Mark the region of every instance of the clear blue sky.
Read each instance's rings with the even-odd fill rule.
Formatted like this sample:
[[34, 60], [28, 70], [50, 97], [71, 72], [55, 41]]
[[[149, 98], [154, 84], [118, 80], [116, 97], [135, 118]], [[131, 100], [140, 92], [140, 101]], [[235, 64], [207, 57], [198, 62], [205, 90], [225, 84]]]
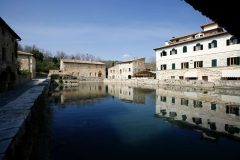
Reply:
[[155, 56], [153, 49], [162, 46], [164, 42], [174, 36], [179, 36], [200, 30], [200, 25], [210, 22], [210, 20], [194, 9], [182, 0], [1, 0], [0, 5], [0, 15], [15, 31], [22, 39], [21, 44], [26, 45], [35, 45], [54, 54], [58, 51], [63, 51], [68, 54], [85, 53], [92, 54], [103, 59], [109, 59], [122, 60], [134, 57], [145, 57], [149, 58]]

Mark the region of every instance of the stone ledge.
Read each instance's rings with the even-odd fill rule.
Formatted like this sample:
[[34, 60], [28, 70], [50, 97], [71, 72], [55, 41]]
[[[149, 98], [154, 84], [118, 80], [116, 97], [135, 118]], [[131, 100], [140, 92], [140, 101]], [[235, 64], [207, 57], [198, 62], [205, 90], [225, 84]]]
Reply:
[[[45, 88], [49, 86], [49, 81], [47, 80], [40, 84], [31, 88], [18, 97], [13, 101], [10, 102], [4, 106], [0, 108], [0, 160], [3, 159], [6, 152], [9, 148], [12, 150], [19, 140], [19, 136], [23, 134], [25, 127], [24, 128], [26, 121], [28, 121], [31, 116], [31, 110], [39, 96], [44, 92]], [[21, 132], [23, 133], [18, 133]]]

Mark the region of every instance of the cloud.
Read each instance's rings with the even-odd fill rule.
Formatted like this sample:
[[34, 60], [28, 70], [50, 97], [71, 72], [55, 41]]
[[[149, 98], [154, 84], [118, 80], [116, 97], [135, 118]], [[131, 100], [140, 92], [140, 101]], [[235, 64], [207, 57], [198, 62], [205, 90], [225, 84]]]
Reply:
[[128, 54], [123, 54], [123, 58], [128, 58], [132, 56]]

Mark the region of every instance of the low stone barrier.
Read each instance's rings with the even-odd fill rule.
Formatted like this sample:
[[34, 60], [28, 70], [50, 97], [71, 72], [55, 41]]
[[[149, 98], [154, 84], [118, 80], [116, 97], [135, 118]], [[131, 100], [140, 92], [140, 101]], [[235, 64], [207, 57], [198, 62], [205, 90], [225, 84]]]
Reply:
[[166, 80], [162, 80], [143, 78], [137, 78], [135, 79], [127, 79], [121, 80], [111, 79], [113, 80], [105, 79], [104, 82], [107, 83], [112, 83], [129, 84], [133, 86], [139, 87], [143, 87], [148, 86], [152, 88], [154, 85], [169, 86], [167, 85], [174, 86], [182, 86], [186, 87], [203, 88], [231, 88], [240, 89], [240, 81], [236, 80], [221, 80], [213, 82], [211, 82], [200, 80], [174, 80], [176, 79], [171, 80], [171, 79]]
[[6, 155], [9, 153], [14, 152], [15, 147], [16, 147], [21, 140], [21, 138], [24, 134], [26, 131], [26, 125], [31, 118], [32, 110], [34, 110], [34, 107], [43, 93], [48, 89], [49, 82], [50, 81], [46, 80], [37, 86], [35, 86], [23, 93], [23, 94], [13, 101], [0, 108], [0, 159], [6, 159]]

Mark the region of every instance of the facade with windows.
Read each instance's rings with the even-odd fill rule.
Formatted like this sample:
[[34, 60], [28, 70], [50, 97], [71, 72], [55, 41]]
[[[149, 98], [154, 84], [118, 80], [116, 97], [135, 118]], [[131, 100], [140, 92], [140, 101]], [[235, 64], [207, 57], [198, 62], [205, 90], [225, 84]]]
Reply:
[[69, 75], [74, 76], [81, 80], [94, 80], [103, 79], [106, 77], [105, 64], [101, 62], [89, 61], [85, 61], [70, 59], [61, 59], [60, 62], [60, 72], [66, 75]]
[[18, 46], [17, 41], [20, 41], [21, 39], [8, 25], [0, 16], [0, 85], [0, 90], [4, 90], [10, 88], [16, 84], [17, 78], [17, 48]]
[[202, 30], [201, 32], [187, 35], [171, 39], [170, 41], [165, 43], [165, 46], [158, 48], [154, 49], [156, 53], [157, 79], [161, 80], [170, 79], [200, 80], [208, 81], [223, 80], [235, 80], [240, 79], [240, 41], [222, 29], [218, 24], [213, 22], [205, 25], [201, 26]]
[[108, 69], [108, 79], [131, 79], [134, 75], [134, 74], [139, 72], [142, 71], [146, 70], [145, 63], [145, 58], [140, 58], [138, 59], [137, 59], [126, 61], [121, 62], [114, 66]]
[[20, 70], [29, 72], [30, 76], [30, 78], [35, 78], [36, 76], [36, 61], [34, 56], [33, 55], [33, 54], [25, 52], [19, 51], [18, 52], [18, 59], [17, 57], [20, 66]]

